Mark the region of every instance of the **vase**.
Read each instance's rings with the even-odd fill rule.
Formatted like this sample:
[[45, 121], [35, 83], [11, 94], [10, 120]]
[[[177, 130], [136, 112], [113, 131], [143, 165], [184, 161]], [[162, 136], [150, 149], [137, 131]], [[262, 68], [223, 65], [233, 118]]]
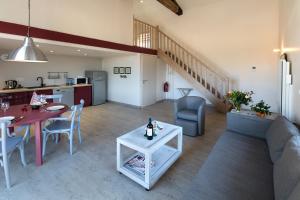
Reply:
[[267, 115], [265, 113], [257, 112], [256, 111], [256, 115], [261, 118], [263, 118]]

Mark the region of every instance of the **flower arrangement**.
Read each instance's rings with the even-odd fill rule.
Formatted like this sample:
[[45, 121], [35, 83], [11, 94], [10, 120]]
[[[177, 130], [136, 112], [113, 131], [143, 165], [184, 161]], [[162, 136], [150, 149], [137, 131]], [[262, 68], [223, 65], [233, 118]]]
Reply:
[[242, 104], [247, 105], [252, 101], [252, 97], [250, 97], [254, 94], [253, 91], [248, 92], [244, 92], [236, 90], [233, 91], [228, 93], [225, 97], [229, 102], [230, 103], [231, 103], [233, 107], [236, 111], [240, 111], [241, 107]]
[[258, 103], [253, 105], [251, 105], [251, 110], [255, 112], [256, 112], [259, 117], [264, 117], [265, 115], [269, 115], [272, 113], [269, 110], [271, 107], [262, 100]]

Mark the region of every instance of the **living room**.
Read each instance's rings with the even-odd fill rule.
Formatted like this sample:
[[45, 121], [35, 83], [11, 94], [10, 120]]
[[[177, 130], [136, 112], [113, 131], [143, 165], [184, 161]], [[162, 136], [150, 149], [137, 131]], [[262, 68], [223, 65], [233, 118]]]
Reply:
[[189, 0], [96, 0], [80, 1], [12, 0], [0, 2], [0, 101], [1, 147], [0, 194], [3, 199], [212, 199], [284, 199], [293, 200], [300, 199], [300, 139], [298, 127], [300, 123], [300, 111], [298, 106], [300, 86], [298, 66], [300, 62], [300, 0]]

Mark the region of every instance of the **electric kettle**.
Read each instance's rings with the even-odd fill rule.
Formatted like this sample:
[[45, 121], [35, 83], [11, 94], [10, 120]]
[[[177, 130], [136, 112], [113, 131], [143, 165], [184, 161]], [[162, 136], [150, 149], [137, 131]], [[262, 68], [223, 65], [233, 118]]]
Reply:
[[6, 88], [11, 89], [15, 89], [16, 88], [18, 84], [16, 80], [9, 80], [5, 81]]

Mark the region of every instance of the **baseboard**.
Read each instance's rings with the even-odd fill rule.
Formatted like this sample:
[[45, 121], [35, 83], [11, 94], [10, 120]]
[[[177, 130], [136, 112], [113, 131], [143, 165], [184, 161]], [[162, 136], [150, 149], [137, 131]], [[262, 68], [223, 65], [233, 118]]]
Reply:
[[133, 108], [141, 109], [142, 107], [143, 106], [138, 106], [130, 104], [123, 103], [115, 101], [109, 100], [106, 101], [110, 103], [111, 103], [125, 106]]

